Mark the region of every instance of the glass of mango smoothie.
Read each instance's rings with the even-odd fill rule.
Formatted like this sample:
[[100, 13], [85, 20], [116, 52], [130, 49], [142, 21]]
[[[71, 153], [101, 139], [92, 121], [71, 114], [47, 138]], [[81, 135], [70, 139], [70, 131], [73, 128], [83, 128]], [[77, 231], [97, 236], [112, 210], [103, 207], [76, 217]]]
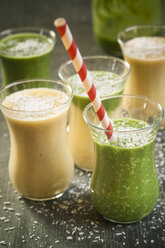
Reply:
[[3, 85], [6, 85], [15, 81], [24, 79], [35, 78], [51, 78], [51, 56], [56, 40], [56, 36], [54, 32], [50, 30], [39, 28], [27, 27], [29, 28], [19, 28], [6, 30], [0, 33], [0, 57]]
[[160, 104], [153, 101], [146, 97], [131, 95], [118, 95], [102, 99], [102, 102], [109, 117], [112, 123], [115, 140], [113, 141], [107, 139], [106, 130], [101, 127], [100, 122], [91, 104], [87, 105], [84, 111], [84, 118], [91, 132], [95, 147], [95, 164], [91, 182], [91, 191], [92, 199], [99, 213], [107, 219], [114, 222], [123, 223], [130, 223], [138, 221], [149, 214], [155, 206], [159, 195], [159, 183], [155, 167], [154, 152], [155, 140], [160, 123], [163, 117], [163, 110]]
[[[125, 93], [143, 95], [148, 97], [160, 103], [165, 110], [165, 26], [142, 25], [140, 26], [136, 26], [130, 27], [124, 30], [118, 34], [118, 40], [125, 59], [131, 66], [131, 72], [126, 85], [125, 89]], [[165, 127], [165, 119], [161, 122], [161, 127]]]
[[[73, 92], [73, 97], [71, 107], [69, 122], [69, 130], [68, 137], [75, 164], [79, 167], [85, 170], [93, 170], [94, 166], [94, 146], [92, 138], [90, 133], [88, 127], [83, 118], [83, 111], [85, 107], [90, 101], [82, 82], [81, 81], [73, 66], [72, 62], [71, 60], [61, 65], [59, 69], [59, 76], [63, 82], [72, 86]], [[114, 57], [104, 56], [92, 56], [90, 57], [84, 57], [83, 59], [85, 64], [89, 71], [89, 75], [94, 83], [96, 89], [100, 97], [102, 97], [119, 94], [123, 92], [126, 81], [130, 72], [130, 67], [128, 63], [120, 59]]]
[[[72, 97], [72, 90], [70, 86], [54, 80], [37, 79], [33, 80], [27, 80], [10, 84], [0, 90], [0, 106], [3, 114], [7, 122], [9, 130], [11, 147], [9, 161], [9, 173], [12, 184], [23, 197], [34, 200], [48, 200], [62, 195], [71, 182], [74, 169], [74, 164], [67, 140], [67, 125], [68, 113]], [[45, 83], [48, 83], [49, 87], [45, 87]]]

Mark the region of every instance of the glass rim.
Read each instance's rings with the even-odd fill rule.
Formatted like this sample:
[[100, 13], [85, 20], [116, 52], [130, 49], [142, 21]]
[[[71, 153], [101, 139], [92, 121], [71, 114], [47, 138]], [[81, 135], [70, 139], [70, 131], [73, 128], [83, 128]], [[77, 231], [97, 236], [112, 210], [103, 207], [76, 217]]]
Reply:
[[[51, 39], [52, 43], [51, 48], [50, 48], [45, 52], [49, 52], [52, 49], [55, 44], [57, 40], [57, 36], [55, 32], [53, 30], [45, 28], [39, 27], [32, 27], [28, 26], [30, 27], [22, 27], [7, 29], [0, 32], [0, 42], [4, 39], [10, 36], [18, 34], [40, 34]], [[3, 53], [3, 49], [0, 48], [0, 56], [7, 56], [11, 55], [11, 56], [15, 53], [10, 51]], [[27, 57], [29, 57], [28, 55]]]
[[[62, 82], [58, 79], [48, 79], [38, 78], [36, 79], [29, 79], [17, 81], [9, 84], [5, 86], [0, 88], [0, 108], [11, 112], [14, 113], [32, 113], [34, 114], [40, 112], [40, 113], [44, 113], [44, 112], [52, 110], [61, 108], [66, 105], [70, 103], [72, 99], [73, 95], [73, 91], [70, 85], [67, 85]], [[4, 92], [8, 89], [14, 86], [18, 86], [20, 85], [27, 84], [30, 82], [34, 82], [32, 83], [39, 82], [51, 83], [54, 85], [58, 85], [63, 87], [68, 90], [68, 92], [71, 94], [67, 94], [68, 98], [66, 101], [62, 103], [58, 106], [53, 107], [43, 110], [18, 110], [7, 107], [2, 104], [4, 99], [1, 97]], [[31, 87], [33, 88], [27, 88], [16, 91], [11, 93], [12, 94], [6, 95], [8, 96], [17, 92], [28, 89], [35, 89], [36, 87]], [[46, 86], [37, 87], [37, 88], [45, 88], [58, 90], [54, 88], [50, 88]]]
[[[114, 56], [98, 55], [94, 55], [96, 56], [86, 56], [82, 57], [85, 62], [85, 60], [100, 59], [115, 60], [119, 62], [126, 67], [127, 70], [126, 75], [122, 76], [118, 79], [115, 80], [115, 83], [117, 83], [128, 78], [129, 75], [131, 70], [130, 66], [128, 62], [124, 60]], [[58, 70], [58, 74], [61, 80], [66, 81], [66, 79], [62, 74], [61, 72], [64, 67], [69, 66], [74, 63], [71, 61], [73, 60], [68, 60], [64, 62], [63, 62], [60, 66]], [[75, 69], [75, 74], [77, 74], [76, 70]], [[88, 71], [88, 68], [87, 69]]]
[[[128, 33], [134, 30], [143, 30], [144, 28], [144, 31], [148, 29], [155, 29], [164, 30], [165, 32], [165, 25], [159, 25], [145, 24], [143, 25], [138, 25], [130, 26], [126, 28], [118, 33], [117, 38], [118, 43], [122, 46], [126, 42], [134, 37], [134, 38], [138, 37], [142, 37], [142, 35], [138, 36], [136, 36], [136, 32], [134, 36], [129, 39], [125, 41], [123, 41], [122, 36], [123, 35]], [[154, 35], [156, 36], [150, 35], [150, 37], [161, 37], [161, 36], [160, 36]], [[150, 50], [155, 50], [153, 49], [152, 49], [145, 47], [145, 49]], [[147, 36], [149, 37], [148, 34]], [[162, 38], [163, 37], [165, 36], [162, 36]], [[156, 49], [158, 49], [157, 47]]]
[[40, 31], [46, 32], [52, 34], [53, 34], [54, 37], [56, 37], [56, 33], [51, 29], [39, 27], [35, 26], [37, 27], [30, 26], [25, 27], [11, 28], [3, 30], [0, 32], [0, 39], [1, 41], [1, 36], [3, 35], [7, 35], [12, 33], [14, 32], [18, 32], [22, 31], [26, 32], [30, 30], [33, 31], [37, 31], [35, 32]]
[[[106, 99], [119, 98], [128, 97], [142, 99], [147, 101], [153, 104], [158, 106], [161, 112], [161, 116], [160, 116], [159, 120], [155, 121], [153, 124], [149, 124], [145, 127], [139, 129], [131, 130], [124, 130], [120, 131], [110, 130], [104, 129], [106, 128], [99, 127], [91, 123], [86, 116], [86, 112], [90, 109], [89, 108], [93, 107], [91, 102], [84, 108], [83, 113], [83, 117], [88, 126], [94, 129], [108, 133], [114, 133], [118, 134], [127, 133], [142, 132], [152, 128], [159, 125], [163, 119], [164, 117], [164, 110], [162, 106], [157, 102], [152, 100], [152, 99], [145, 96], [130, 94], [120, 94], [118, 95], [105, 97], [101, 98], [101, 101], [108, 100]], [[127, 117], [128, 119], [130, 118], [128, 117]]]

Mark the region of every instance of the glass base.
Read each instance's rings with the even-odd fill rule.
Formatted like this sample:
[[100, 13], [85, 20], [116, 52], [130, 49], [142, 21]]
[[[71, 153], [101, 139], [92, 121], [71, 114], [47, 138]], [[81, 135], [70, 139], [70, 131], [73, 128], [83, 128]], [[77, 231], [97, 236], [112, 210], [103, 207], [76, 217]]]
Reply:
[[139, 221], [141, 220], [127, 221], [123, 222], [125, 221], [119, 221], [110, 219], [104, 216], [103, 215], [104, 219], [106, 219], [108, 221], [118, 224], [130, 224], [135, 223]]
[[23, 198], [34, 201], [46, 201], [53, 200], [62, 196], [64, 192], [63, 192], [61, 193], [60, 193], [54, 196], [45, 198], [38, 198], [40, 199], [37, 198], [29, 197], [22, 195]]
[[76, 168], [77, 168], [83, 171], [84, 172], [92, 172], [94, 170], [92, 169], [84, 168], [80, 167], [76, 164], [75, 163]]

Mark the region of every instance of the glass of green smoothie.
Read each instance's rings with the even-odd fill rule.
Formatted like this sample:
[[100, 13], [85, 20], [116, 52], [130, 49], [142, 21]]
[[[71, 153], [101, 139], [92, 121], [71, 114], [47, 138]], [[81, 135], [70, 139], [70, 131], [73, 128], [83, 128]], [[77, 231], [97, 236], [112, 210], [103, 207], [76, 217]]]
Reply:
[[[89, 131], [88, 127], [83, 118], [83, 111], [85, 107], [90, 101], [87, 94], [82, 82], [81, 81], [73, 66], [72, 62], [71, 60], [62, 64], [59, 69], [59, 76], [62, 81], [66, 83], [71, 85], [73, 90], [73, 96], [70, 113], [69, 124], [69, 131], [68, 136], [69, 142], [74, 159], [75, 164], [79, 167], [85, 170], [93, 170], [94, 164], [94, 146], [91, 135]], [[130, 72], [130, 67], [128, 63], [123, 60], [114, 57], [104, 56], [93, 56], [89, 57], [84, 57], [83, 59], [85, 64], [88, 69], [89, 75], [92, 79], [100, 97], [102, 97], [119, 94], [123, 92], [126, 81]]]
[[146, 1], [138, 0], [134, 1], [130, 0], [125, 1], [121, 0], [92, 0], [92, 10], [93, 30], [95, 38], [98, 44], [107, 52], [116, 56], [122, 56], [120, 48], [117, 39], [118, 32], [119, 32], [131, 25], [152, 24], [162, 24], [163, 20], [162, 16], [163, 12], [163, 5], [162, 0], [144, 0]]
[[[164, 112], [160, 104], [157, 103], [146, 97], [133, 95], [118, 95], [102, 99], [103, 104], [113, 125], [113, 131], [116, 138], [115, 141], [108, 140], [105, 131], [101, 126], [97, 116], [91, 104], [87, 105], [83, 113], [85, 121], [86, 121], [91, 132], [95, 147], [95, 164], [91, 182], [91, 191], [92, 199], [98, 212], [108, 220], [119, 223], [130, 223], [138, 221], [146, 216], [152, 211], [156, 204], [159, 194], [159, 183], [155, 167], [154, 154], [155, 140], [160, 123], [163, 118]], [[118, 106], [116, 105], [116, 101], [118, 102]]]
[[0, 33], [0, 57], [3, 85], [6, 85], [12, 82], [19, 80], [31, 78], [51, 78], [51, 56], [56, 40], [56, 36], [54, 32], [50, 30], [39, 28], [27, 27], [29, 28], [22, 28], [12, 29], [6, 30]]

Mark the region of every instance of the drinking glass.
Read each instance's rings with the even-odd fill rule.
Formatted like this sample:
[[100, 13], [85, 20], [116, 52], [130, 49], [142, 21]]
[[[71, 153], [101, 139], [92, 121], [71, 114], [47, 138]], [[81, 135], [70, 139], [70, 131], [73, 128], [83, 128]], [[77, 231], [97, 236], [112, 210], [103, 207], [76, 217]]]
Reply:
[[24, 28], [18, 28], [5, 30], [0, 33], [0, 57], [2, 76], [2, 84], [5, 85], [20, 80], [32, 78], [51, 78], [51, 57], [52, 53], [56, 40], [56, 35], [54, 31], [42, 28], [28, 27], [27, 28], [23, 27]]
[[[70, 86], [55, 80], [36, 79], [34, 80], [27, 80], [10, 84], [0, 90], [0, 107], [9, 127], [11, 150], [10, 148], [9, 167], [9, 173], [11, 181], [15, 188], [23, 197], [34, 200], [49, 200], [61, 196], [71, 182], [74, 169], [73, 159], [67, 141], [67, 127], [68, 113], [72, 97], [72, 90]], [[49, 84], [49, 88], [44, 85]]]
[[[71, 105], [70, 117], [69, 122], [69, 132], [68, 137], [75, 164], [80, 168], [86, 170], [93, 170], [94, 164], [94, 147], [91, 135], [87, 126], [83, 118], [83, 110], [90, 101], [82, 82], [80, 80], [74, 68], [71, 60], [62, 64], [59, 69], [59, 76], [61, 80], [67, 84], [71, 84], [73, 91], [73, 97]], [[130, 72], [130, 67], [126, 61], [114, 57], [104, 56], [92, 56], [83, 58], [85, 64], [94, 83], [98, 93], [100, 97], [119, 94], [123, 92], [126, 81]]]
[[[118, 34], [118, 41], [120, 45], [123, 55], [126, 61], [130, 64], [131, 68], [131, 72], [128, 79], [124, 92], [127, 94], [134, 94], [146, 96], [158, 102], [165, 108], [165, 46], [165, 26], [147, 25], [142, 25], [138, 26], [133, 26], [126, 29], [122, 31]], [[165, 119], [161, 122], [161, 127], [165, 127]]]
[[92, 174], [91, 185], [91, 191], [92, 199], [96, 208], [101, 215], [112, 222], [123, 223], [130, 223], [138, 221], [146, 216], [152, 211], [156, 204], [159, 194], [159, 184], [155, 166], [154, 154], [155, 140], [160, 123], [163, 118], [164, 113], [161, 105], [146, 97], [133, 95], [123, 95], [125, 94], [103, 98], [102, 102], [113, 126], [113, 133], [115, 139], [112, 140], [107, 138], [106, 132], [112, 132], [103, 129], [91, 103], [87, 105], [83, 113], [84, 114], [84, 118], [91, 132], [95, 147], [95, 163], [94, 170]]

